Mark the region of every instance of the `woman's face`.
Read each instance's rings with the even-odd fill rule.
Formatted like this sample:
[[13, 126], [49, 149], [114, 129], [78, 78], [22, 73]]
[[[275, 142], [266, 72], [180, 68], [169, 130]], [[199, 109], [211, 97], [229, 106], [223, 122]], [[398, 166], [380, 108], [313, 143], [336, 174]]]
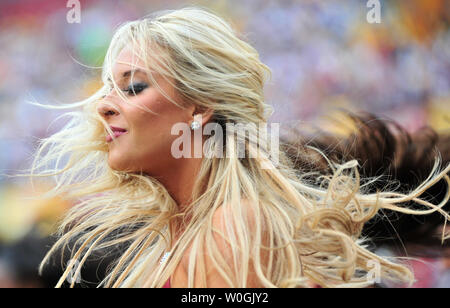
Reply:
[[[157, 87], [152, 84], [143, 71], [138, 70], [145, 66], [140, 60], [134, 57], [130, 48], [126, 48], [120, 54], [113, 68], [113, 78], [130, 102], [126, 102], [117, 95], [115, 88], [98, 106], [99, 111], [113, 131], [118, 128], [117, 138], [113, 140], [107, 139], [109, 147], [108, 163], [112, 169], [131, 172], [142, 171], [150, 175], [157, 175], [172, 164], [175, 159], [171, 154], [171, 143], [179, 136], [170, 134], [173, 124], [181, 122], [189, 124], [193, 120], [194, 106], [183, 109], [174, 104], [158, 91]], [[172, 85], [160, 75], [153, 73], [154, 78], [165, 93], [181, 106], [183, 101]], [[126, 133], [120, 133], [124, 129]]]

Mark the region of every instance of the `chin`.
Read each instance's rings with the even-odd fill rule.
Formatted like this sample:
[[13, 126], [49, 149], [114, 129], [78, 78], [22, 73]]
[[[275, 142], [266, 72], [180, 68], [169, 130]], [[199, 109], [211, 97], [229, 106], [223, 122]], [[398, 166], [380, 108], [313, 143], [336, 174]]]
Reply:
[[129, 160], [124, 160], [124, 155], [115, 155], [110, 152], [108, 156], [108, 164], [111, 169], [118, 171], [126, 171], [131, 172], [134, 171], [130, 169]]
[[113, 162], [109, 161], [108, 164], [111, 169], [117, 171], [125, 171], [126, 167], [125, 169], [121, 164], [116, 163], [118, 162]]

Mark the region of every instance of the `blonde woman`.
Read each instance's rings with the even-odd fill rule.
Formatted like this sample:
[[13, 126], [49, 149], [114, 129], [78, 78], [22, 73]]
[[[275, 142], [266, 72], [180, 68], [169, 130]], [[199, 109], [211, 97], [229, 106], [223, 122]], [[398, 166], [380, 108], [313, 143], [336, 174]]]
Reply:
[[[284, 152], [280, 152], [275, 162], [272, 158], [279, 148], [264, 137], [264, 127], [270, 115], [270, 107], [264, 103], [263, 89], [271, 70], [260, 61], [257, 51], [239, 37], [225, 21], [207, 10], [193, 7], [172, 11], [167, 11], [121, 25], [113, 37], [104, 62], [102, 78], [105, 85], [90, 98], [66, 107], [77, 109], [67, 114], [72, 118], [61, 131], [42, 141], [32, 168], [33, 176], [56, 176], [56, 186], [47, 195], [62, 194], [79, 202], [67, 214], [60, 227], [60, 238], [41, 264], [41, 270], [55, 251], [71, 242], [71, 260], [57, 285], [59, 287], [71, 276], [72, 287], [88, 257], [96, 251], [126, 244], [127, 248], [114, 264], [101, 285], [107, 287], [306, 287], [314, 285], [325, 287], [364, 287], [372, 283], [365, 273], [370, 272], [375, 262], [380, 265], [380, 276], [391, 280], [413, 282], [413, 274], [406, 266], [383, 258], [368, 251], [361, 236], [362, 227], [382, 209], [412, 214], [439, 212], [447, 219], [448, 215], [441, 208], [449, 198], [448, 192], [441, 204], [432, 204], [419, 198], [419, 194], [444, 177], [448, 186], [450, 165], [441, 170], [439, 156], [430, 175], [420, 186], [406, 194], [387, 191], [367, 194], [369, 184], [359, 177], [357, 160], [353, 160], [340, 164], [329, 161], [333, 174], [316, 178], [315, 183], [307, 181]], [[411, 200], [426, 206], [428, 210], [414, 211], [401, 206]], [[232, 124], [249, 124], [249, 134], [243, 134]], [[180, 151], [194, 153], [200, 146], [202, 155], [178, 155]], [[215, 125], [214, 134], [203, 132], [209, 123]], [[255, 134], [263, 142], [256, 144], [250, 136]], [[189, 129], [175, 130], [182, 123]], [[180, 142], [181, 130], [185, 138]]]

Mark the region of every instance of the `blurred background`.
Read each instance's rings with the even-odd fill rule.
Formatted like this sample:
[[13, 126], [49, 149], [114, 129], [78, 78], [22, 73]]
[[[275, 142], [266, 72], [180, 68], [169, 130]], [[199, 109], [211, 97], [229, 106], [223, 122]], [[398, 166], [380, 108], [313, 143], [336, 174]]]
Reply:
[[[192, 1], [170, 0], [81, 0], [81, 23], [68, 23], [66, 16], [71, 9], [65, 0], [0, 0], [0, 287], [52, 287], [58, 274], [56, 270], [43, 277], [37, 276], [37, 266], [51, 243], [50, 235], [59, 217], [71, 205], [66, 201], [56, 199], [38, 202], [25, 198], [33, 194], [27, 181], [4, 177], [29, 166], [36, 141], [58, 130], [64, 120], [55, 120], [59, 113], [29, 105], [27, 100], [51, 105], [77, 101], [86, 98], [101, 86], [100, 74], [102, 61], [113, 33], [119, 24], [161, 9], [174, 9], [193, 4], [210, 8], [230, 22], [260, 53], [262, 61], [273, 70], [273, 78], [266, 88], [267, 101], [274, 106], [275, 112], [270, 120], [285, 123], [300, 121], [312, 123], [335, 107], [343, 107], [354, 111], [362, 110], [393, 119], [412, 132], [426, 125], [444, 134], [450, 131], [450, 1], [436, 0], [381, 1], [381, 23], [370, 24], [366, 18], [369, 9], [365, 0], [327, 1], [285, 0], [239, 0]], [[450, 287], [449, 260], [435, 253], [431, 257], [416, 261], [417, 286], [434, 287]]]

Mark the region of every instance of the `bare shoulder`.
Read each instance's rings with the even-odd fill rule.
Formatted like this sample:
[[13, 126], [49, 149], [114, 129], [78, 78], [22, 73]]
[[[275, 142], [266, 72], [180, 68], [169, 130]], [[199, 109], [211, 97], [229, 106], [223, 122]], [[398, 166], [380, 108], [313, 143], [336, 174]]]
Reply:
[[[232, 213], [226, 213], [231, 208], [223, 205], [213, 212], [212, 223], [214, 244], [225, 262], [232, 269], [234, 265], [234, 261], [232, 251], [232, 247], [229, 238], [229, 227], [227, 228], [225, 220], [225, 216]], [[205, 246], [204, 245], [202, 251], [197, 254], [196, 269], [203, 267], [206, 272], [206, 281], [207, 287], [216, 287], [214, 288], [231, 287], [228, 280], [227, 282], [220, 274], [216, 265], [209, 254]], [[241, 205], [243, 208], [250, 229], [254, 229], [255, 220], [254, 219], [255, 204], [250, 203], [248, 200], [242, 200]], [[257, 280], [253, 271], [250, 271], [248, 280], [249, 287], [258, 287]], [[192, 244], [183, 258], [183, 265], [186, 271], [188, 270], [190, 255]], [[206, 287], [202, 281], [197, 277], [195, 277], [195, 283], [194, 287]], [[232, 231], [233, 233], [235, 231], [233, 225], [231, 225]], [[202, 262], [204, 264], [199, 264], [198, 262]], [[250, 230], [250, 232], [254, 232], [254, 230]], [[195, 276], [197, 276], [197, 269]]]
[[[256, 213], [258, 205], [254, 202], [252, 202], [247, 199], [242, 199], [240, 205], [243, 211], [244, 217], [247, 220], [250, 231], [256, 231], [254, 230], [256, 223]], [[226, 215], [230, 217], [233, 215], [231, 208], [225, 205], [221, 205], [214, 213], [212, 219], [212, 227], [219, 231], [226, 232], [224, 223]]]
[[[231, 212], [231, 208], [225, 205], [221, 205], [214, 213], [212, 219], [212, 225], [214, 237], [216, 243], [218, 247], [225, 257], [228, 255], [230, 255], [231, 247], [228, 242], [229, 234], [229, 230], [226, 225], [225, 216], [231, 217], [233, 213]], [[240, 206], [242, 207], [245, 218], [249, 223], [252, 227], [255, 223], [254, 218], [254, 207], [248, 200], [242, 199]], [[231, 223], [231, 232], [237, 232], [236, 227]]]

